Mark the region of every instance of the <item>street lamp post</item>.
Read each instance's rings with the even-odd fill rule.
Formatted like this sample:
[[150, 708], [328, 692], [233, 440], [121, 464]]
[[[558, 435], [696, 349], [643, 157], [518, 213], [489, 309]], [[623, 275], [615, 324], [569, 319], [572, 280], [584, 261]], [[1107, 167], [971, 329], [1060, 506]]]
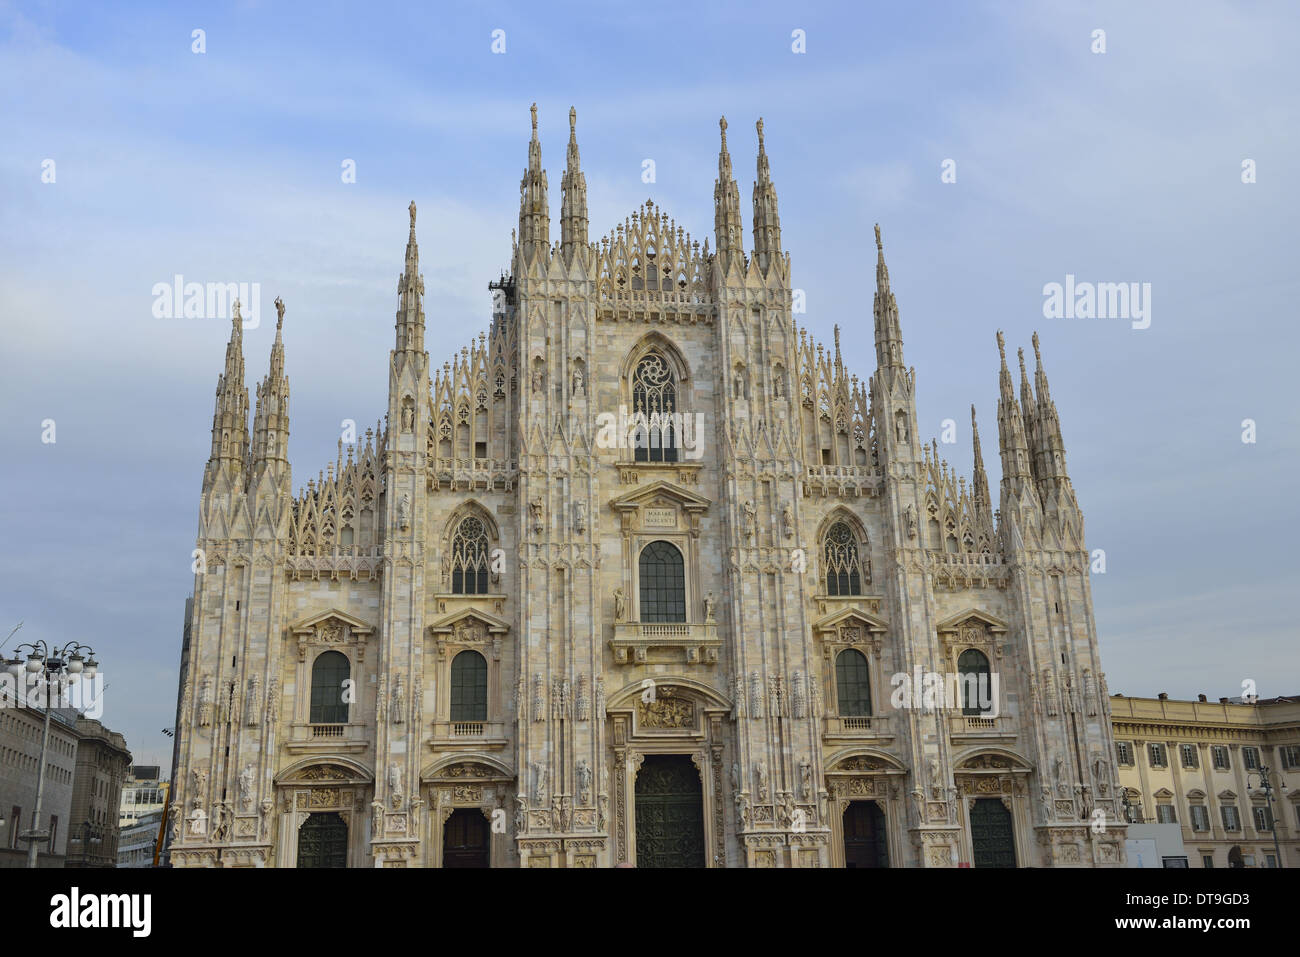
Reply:
[[[52, 700], [57, 685], [61, 691], [64, 681], [82, 676], [94, 677], [98, 666], [91, 647], [72, 641], [60, 648], [52, 648], [43, 640], [32, 643], [19, 644], [15, 649], [15, 657], [5, 662], [7, 669], [17, 678], [25, 672], [33, 677], [30, 681], [37, 683], [43, 680], [45, 695], [45, 715], [37, 771], [37, 789], [30, 830], [19, 835], [28, 841], [28, 868], [36, 868], [38, 864], [39, 844], [50, 837], [50, 833], [39, 826], [45, 783], [45, 759], [48, 743], [52, 710]], [[24, 649], [28, 650], [26, 663], [19, 655]]]
[[[1285, 867], [1277, 831], [1277, 819], [1273, 807], [1273, 796], [1274, 788], [1269, 778], [1271, 768], [1261, 764], [1256, 773], [1260, 774], [1261, 782], [1259, 786], [1266, 799], [1269, 812], [1270, 824], [1275, 848], [1275, 852], [1278, 868]], [[1288, 790], [1284, 781], [1281, 786], [1282, 791]], [[1247, 778], [1247, 791], [1250, 792], [1248, 771]]]

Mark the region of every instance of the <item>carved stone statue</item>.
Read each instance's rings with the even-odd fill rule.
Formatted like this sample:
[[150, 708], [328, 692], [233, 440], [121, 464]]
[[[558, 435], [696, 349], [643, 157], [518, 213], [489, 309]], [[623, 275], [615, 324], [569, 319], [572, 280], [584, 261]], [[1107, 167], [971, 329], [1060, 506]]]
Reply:
[[758, 761], [754, 766], [757, 795], [757, 798], [760, 803], [766, 803], [768, 799], [768, 775], [766, 763], [762, 761]]
[[900, 414], [896, 419], [896, 432], [897, 440], [901, 443], [907, 442], [908, 438], [908, 433], [906, 417]]
[[544, 386], [544, 374], [540, 366], [536, 366], [532, 372], [531, 381], [533, 393], [538, 394], [542, 393]]
[[399, 499], [397, 509], [397, 520], [399, 528], [403, 530], [409, 529], [410, 525], [410, 519], [411, 499], [409, 493], [404, 492]]
[[625, 592], [620, 586], [614, 590], [615, 622], [622, 622], [626, 620], [627, 608], [627, 600]]
[[704, 614], [706, 622], [715, 622], [715, 600], [712, 592], [708, 592], [704, 600]]
[[400, 767], [397, 762], [391, 762], [388, 769], [388, 783], [390, 791], [390, 804], [393, 810], [399, 810], [402, 805], [402, 779]]
[[543, 517], [543, 513], [544, 503], [541, 497], [536, 497], [529, 502], [529, 507], [533, 522], [533, 527], [535, 534], [541, 534], [544, 528]]
[[752, 500], [747, 500], [743, 503], [744, 523], [743, 528], [746, 539], [751, 540], [754, 536], [756, 525], [756, 510]]
[[546, 789], [548, 770], [544, 764], [538, 764], [534, 763], [535, 775], [536, 777], [534, 794], [535, 802], [539, 807], [546, 803]]
[[909, 503], [905, 512], [905, 518], [908, 538], [915, 539], [917, 536], [917, 519], [916, 510], [914, 504]]
[[399, 724], [403, 722], [406, 708], [405, 703], [405, 685], [403, 675], [399, 674], [396, 679], [391, 699], [390, 716], [391, 723]]
[[809, 759], [805, 756], [801, 761], [799, 767], [802, 799], [806, 801], [810, 800], [812, 796], [812, 767]]
[[592, 773], [587, 760], [581, 759], [577, 766], [577, 775], [580, 806], [590, 806], [592, 778]]
[[402, 414], [402, 432], [411, 432], [414, 428], [414, 409], [412, 405], [408, 404], [403, 407]]
[[572, 389], [573, 395], [585, 395], [585, 387], [583, 374], [580, 368], [573, 373], [573, 385]]
[[788, 539], [794, 537], [794, 519], [791, 506], [788, 503], [782, 506], [782, 526], [784, 536]]
[[579, 534], [585, 534], [587, 525], [587, 508], [586, 503], [582, 501], [574, 502], [574, 530]]
[[252, 805], [254, 778], [254, 769], [252, 763], [247, 763], [241, 772], [238, 780], [239, 784], [240, 806], [242, 811], [247, 812]]

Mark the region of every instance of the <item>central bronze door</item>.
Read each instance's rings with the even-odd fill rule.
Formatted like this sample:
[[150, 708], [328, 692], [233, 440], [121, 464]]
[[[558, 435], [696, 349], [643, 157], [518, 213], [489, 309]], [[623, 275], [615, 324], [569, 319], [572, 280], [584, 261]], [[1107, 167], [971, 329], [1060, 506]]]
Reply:
[[848, 804], [843, 816], [845, 868], [888, 868], [888, 858], [885, 816], [875, 801], [853, 801]]
[[705, 866], [704, 828], [701, 784], [696, 768], [687, 755], [651, 755], [645, 757], [635, 782], [636, 866], [644, 868], [701, 868]]
[[443, 868], [486, 868], [490, 866], [490, 839], [488, 822], [479, 809], [459, 808], [454, 811], [444, 824], [443, 841]]
[[297, 863], [298, 868], [346, 868], [348, 829], [347, 824], [338, 813], [311, 813], [299, 829]]
[[983, 798], [976, 800], [970, 814], [970, 821], [974, 868], [998, 867], [1003, 869], [1016, 867], [1013, 826], [1011, 814], [999, 798]]

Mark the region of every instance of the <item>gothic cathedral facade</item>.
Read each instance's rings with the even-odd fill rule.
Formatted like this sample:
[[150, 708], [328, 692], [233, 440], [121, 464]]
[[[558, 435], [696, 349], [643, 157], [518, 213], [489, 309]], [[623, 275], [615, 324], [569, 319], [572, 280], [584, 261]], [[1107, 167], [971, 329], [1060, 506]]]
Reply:
[[959, 478], [918, 435], [914, 369], [909, 369], [878, 228], [874, 315], [876, 369], [864, 383], [846, 370], [839, 351], [813, 342], [793, 321], [798, 306], [759, 120], [752, 251], [744, 251], [740, 200], [722, 121], [713, 243], [701, 246], [649, 201], [599, 241], [589, 240], [586, 192], [571, 110], [558, 243], [553, 240], [535, 106], [510, 273], [494, 283], [491, 328], [438, 367], [430, 366], [414, 204], [401, 277], [386, 416], [295, 495], [288, 460], [289, 400], [280, 301], [275, 339], [250, 422], [238, 310], [216, 394], [211, 453], [203, 478], [190, 635], [182, 665], [169, 857], [175, 866], [896, 867], [1123, 865], [1124, 831], [1082, 526], [1041, 356], [1032, 385], [1021, 354], [1018, 399], [999, 332], [1001, 507], [994, 512], [976, 430], [972, 479]]

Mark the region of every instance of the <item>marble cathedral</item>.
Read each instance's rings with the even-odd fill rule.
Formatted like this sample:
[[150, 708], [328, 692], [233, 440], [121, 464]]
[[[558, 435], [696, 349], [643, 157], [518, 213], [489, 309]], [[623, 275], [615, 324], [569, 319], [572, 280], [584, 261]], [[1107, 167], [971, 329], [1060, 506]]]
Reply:
[[[794, 324], [792, 277], [760, 122], [750, 250], [743, 249], [741, 205], [722, 120], [712, 242], [698, 243], [651, 201], [593, 241], [572, 110], [556, 242], [534, 109], [510, 271], [492, 284], [491, 327], [436, 367], [429, 359], [414, 202], [398, 294], [386, 416], [295, 494], [291, 481], [283, 304], [250, 424], [240, 323], [236, 317], [217, 388], [210, 457], [203, 476], [190, 635], [183, 657], [169, 857], [175, 866], [877, 867], [1120, 866], [1125, 844], [1105, 683], [1099, 660], [1083, 526], [1039, 349], [1032, 384], [1021, 352], [1018, 396], [999, 333], [1000, 508], [994, 511], [972, 406], [973, 476], [960, 478], [917, 433], [914, 369], [909, 368], [878, 228], [874, 309], [876, 368], [863, 382], [841, 360]], [[909, 681], [934, 689], [927, 676], [956, 676], [956, 694], [898, 694]]]

